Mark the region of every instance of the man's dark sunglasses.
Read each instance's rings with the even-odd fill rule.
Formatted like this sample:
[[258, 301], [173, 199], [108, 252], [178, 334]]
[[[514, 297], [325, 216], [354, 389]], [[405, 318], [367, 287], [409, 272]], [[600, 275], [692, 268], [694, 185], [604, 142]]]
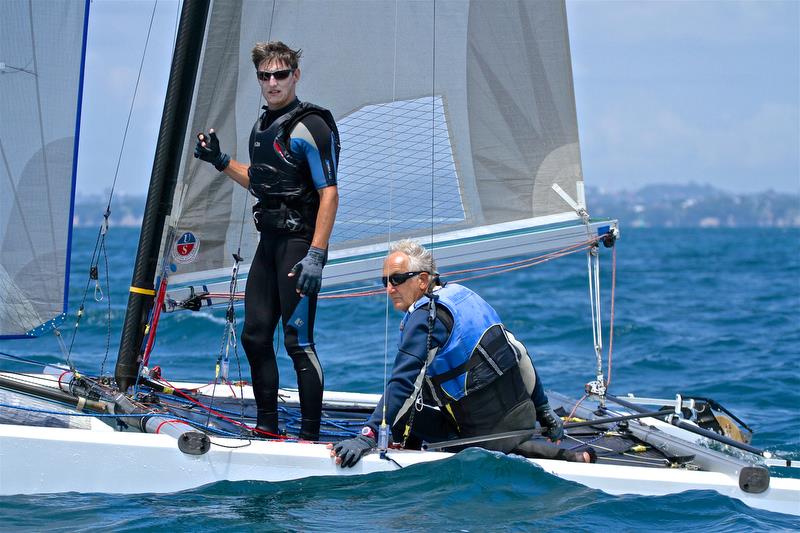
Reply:
[[294, 69], [290, 68], [291, 69], [285, 69], [269, 72], [271, 71], [257, 71], [257, 78], [262, 81], [269, 81], [270, 77], [273, 77], [277, 80], [285, 80], [293, 73]]
[[395, 273], [388, 276], [383, 276], [381, 279], [384, 287], [387, 287], [389, 282], [394, 287], [401, 285], [413, 277], [426, 271], [412, 271], [414, 272], [399, 273]]

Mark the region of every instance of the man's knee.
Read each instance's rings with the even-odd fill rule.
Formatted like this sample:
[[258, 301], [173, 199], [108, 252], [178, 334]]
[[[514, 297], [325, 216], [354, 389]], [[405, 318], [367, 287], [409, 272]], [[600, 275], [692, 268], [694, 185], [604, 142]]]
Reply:
[[284, 345], [288, 354], [293, 358], [296, 356], [302, 357], [306, 354], [308, 349], [314, 350], [314, 342], [309, 339], [301, 338], [296, 329], [292, 327], [285, 328]]
[[249, 358], [251, 353], [255, 354], [255, 353], [272, 346], [273, 342], [273, 335], [265, 333], [265, 328], [248, 327], [246, 324], [241, 335], [241, 342]]
[[307, 361], [312, 359], [315, 360], [317, 359], [315, 348], [313, 344], [308, 344], [304, 345], [296, 342], [290, 342], [288, 339], [283, 343], [287, 353], [296, 365], [299, 364], [303, 364]]

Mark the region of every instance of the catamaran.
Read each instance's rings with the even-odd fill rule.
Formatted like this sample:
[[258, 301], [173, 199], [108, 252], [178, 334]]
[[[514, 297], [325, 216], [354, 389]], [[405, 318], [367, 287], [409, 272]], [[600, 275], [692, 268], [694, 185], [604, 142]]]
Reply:
[[[303, 95], [332, 109], [342, 137], [340, 208], [324, 278], [324, 297], [351, 297], [382, 292], [366, 282], [378, 279], [388, 242], [403, 237], [414, 237], [433, 250], [444, 277], [457, 280], [517, 269], [575, 253], [586, 254], [596, 362], [592, 381], [574, 397], [549, 392], [550, 403], [568, 424], [564, 444], [580, 450], [590, 444], [599, 452], [597, 464], [527, 458], [549, 473], [613, 494], [663, 495], [688, 490], [714, 490], [754, 507], [800, 516], [800, 479], [770, 475], [777, 468], [797, 465], [751, 446], [749, 427], [712, 399], [675, 396], [667, 399], [611, 395], [604, 372], [600, 293], [600, 255], [619, 237], [618, 221], [590, 217], [584, 193], [564, 2], [495, 2], [440, 0], [358, 2], [184, 0], [115, 374], [91, 375], [71, 365], [67, 346], [64, 364], [45, 364], [41, 373], [0, 372], [0, 495], [68, 492], [146, 493], [184, 490], [223, 480], [281, 481], [313, 476], [342, 476], [391, 471], [452, 456], [447, 448], [499, 437], [425, 444], [420, 451], [388, 447], [366, 456], [352, 470], [337, 467], [326, 444], [354, 434], [377, 403], [379, 395], [327, 391], [324, 396], [323, 443], [294, 439], [297, 391], [281, 390], [283, 434], [264, 439], [251, 432], [255, 411], [251, 386], [229, 379], [229, 355], [237, 347], [235, 307], [259, 236], [249, 221], [252, 197], [193, 156], [194, 134], [212, 125], [233, 157], [247, 152], [248, 133], [262, 106], [247, 52], [254, 42], [279, 39], [301, 45], [305, 52]], [[0, 24], [1, 138], [5, 164], [0, 225], [0, 336], [59, 335], [58, 320], [65, 312], [88, 3], [41, 4], [31, 0], [10, 5]], [[226, 307], [225, 341], [210, 383], [169, 381], [152, 362], [159, 320], [211, 306]], [[398, 192], [412, 186], [432, 199], [428, 205], [400, 205]], [[101, 247], [107, 225], [97, 233]]]

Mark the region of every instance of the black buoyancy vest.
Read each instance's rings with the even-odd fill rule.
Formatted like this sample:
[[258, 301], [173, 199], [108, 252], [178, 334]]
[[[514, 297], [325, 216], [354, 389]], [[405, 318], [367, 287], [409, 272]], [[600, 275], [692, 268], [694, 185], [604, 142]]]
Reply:
[[310, 168], [306, 160], [295, 157], [290, 150], [290, 135], [295, 126], [308, 115], [317, 114], [323, 119], [334, 134], [336, 160], [338, 161], [340, 149], [338, 130], [331, 112], [313, 104], [302, 102], [267, 126], [267, 110], [259, 117], [252, 130], [250, 146], [249, 191], [259, 199], [253, 209], [256, 226], [259, 231], [288, 232], [313, 232], [319, 205], [319, 197], [312, 180]]
[[[532, 428], [535, 423], [535, 411], [531, 399], [531, 392], [527, 389], [520, 365], [521, 359], [530, 357], [515, 345], [494, 309], [478, 295], [469, 289], [453, 282], [435, 292], [436, 320], [442, 321], [449, 333], [444, 345], [437, 351], [425, 370], [423, 401], [435, 403], [439, 408], [450, 415], [460, 435], [465, 437], [492, 434], [501, 422], [524, 403], [531, 403], [527, 410], [534, 415], [520, 427], [503, 427], [502, 431]], [[422, 297], [410, 308], [403, 321], [403, 326], [414, 311], [428, 304], [433, 299], [427, 295]], [[447, 310], [446, 314], [438, 311], [442, 306]]]

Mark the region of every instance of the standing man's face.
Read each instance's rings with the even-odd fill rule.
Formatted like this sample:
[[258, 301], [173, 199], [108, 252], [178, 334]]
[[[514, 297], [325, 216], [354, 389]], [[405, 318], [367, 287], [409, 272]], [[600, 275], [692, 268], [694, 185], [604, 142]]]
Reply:
[[278, 76], [270, 76], [265, 80], [259, 77], [262, 93], [267, 102], [268, 108], [271, 110], [281, 109], [291, 103], [296, 97], [296, 84], [300, 78], [300, 72], [299, 68], [292, 71], [286, 78], [281, 80], [276, 78], [284, 71], [291, 70], [290, 66], [282, 62], [273, 60], [272, 62], [264, 61], [259, 65], [258, 72], [264, 72], [269, 73], [278, 72]]

